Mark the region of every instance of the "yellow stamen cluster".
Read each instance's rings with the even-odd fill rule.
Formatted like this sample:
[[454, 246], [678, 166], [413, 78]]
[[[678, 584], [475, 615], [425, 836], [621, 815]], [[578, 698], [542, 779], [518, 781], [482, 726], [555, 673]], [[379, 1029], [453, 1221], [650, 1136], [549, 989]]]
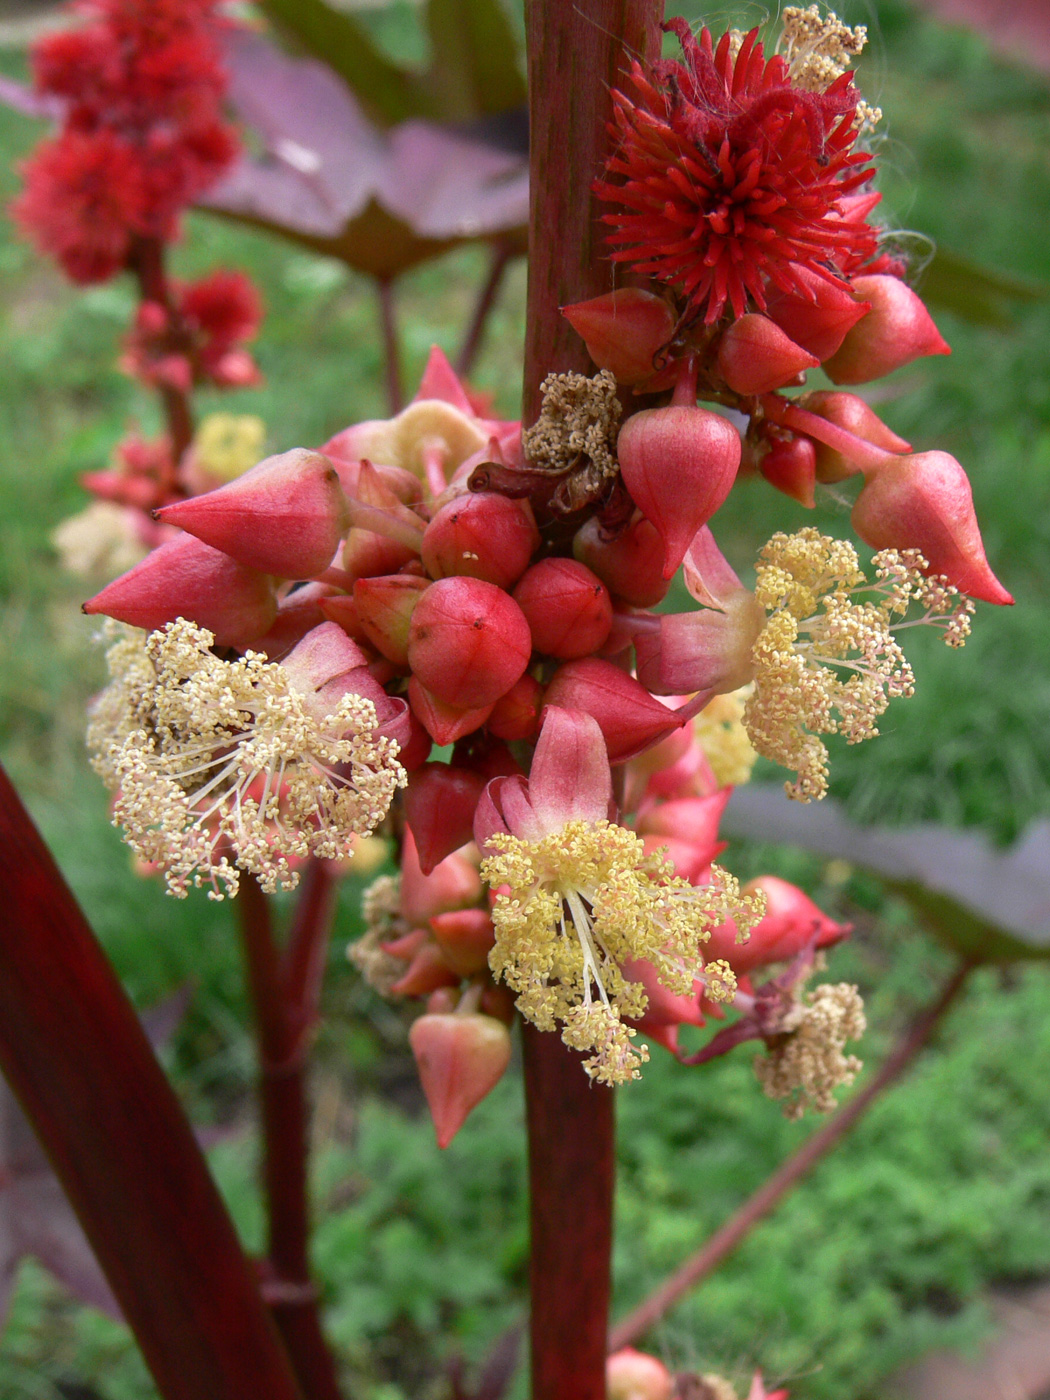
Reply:
[[141, 633], [118, 642], [107, 655], [112, 681], [93, 708], [88, 736], [95, 769], [117, 795], [113, 823], [124, 827], [126, 841], [140, 858], [164, 868], [170, 893], [183, 898], [190, 884], [210, 886], [209, 897], [219, 899], [238, 890], [239, 868], [255, 874], [265, 891], [294, 887], [299, 880], [288, 861], [302, 857], [345, 858], [351, 853], [353, 836], [369, 834], [386, 814], [396, 788], [406, 781], [394, 740], [376, 737], [377, 718], [373, 702], [351, 693], [342, 697], [331, 711], [319, 712], [316, 698], [294, 689], [284, 668], [250, 651], [237, 661], [224, 661], [212, 652], [213, 634], [181, 618], [149, 636]]
[[133, 512], [113, 502], [96, 500], [80, 512], [60, 522], [51, 533], [51, 542], [65, 570], [76, 575], [112, 578], [128, 570], [143, 559], [148, 551], [136, 534]]
[[[884, 550], [873, 557], [877, 583], [867, 583], [852, 545], [807, 528], [792, 535], [776, 534], [759, 554], [755, 596], [769, 616], [751, 651], [756, 683], [742, 718], [756, 751], [797, 772], [797, 782], [785, 786], [789, 796], [804, 802], [823, 797], [827, 789], [827, 750], [818, 735], [842, 733], [851, 744], [877, 735], [877, 722], [893, 697], [914, 694], [914, 674], [894, 634], [901, 628], [925, 624], [942, 629], [948, 646], [961, 646], [968, 635], [973, 604], [943, 578], [928, 578], [921, 572], [927, 563], [917, 551]], [[899, 621], [915, 605], [923, 614], [905, 623]]]
[[823, 16], [817, 3], [807, 7], [787, 6], [782, 13], [782, 32], [777, 49], [788, 65], [791, 81], [795, 86], [811, 92], [823, 92], [850, 67], [852, 60], [862, 52], [868, 39], [866, 26], [848, 27], [831, 10]]
[[855, 986], [843, 983], [818, 985], [798, 1007], [798, 1021], [767, 1055], [755, 1057], [755, 1073], [768, 1098], [785, 1101], [784, 1114], [790, 1119], [800, 1118], [807, 1107], [826, 1114], [836, 1107], [834, 1092], [839, 1086], [852, 1084], [863, 1063], [856, 1057], [842, 1054], [846, 1041], [860, 1039], [866, 1028], [863, 1003]]
[[221, 411], [204, 416], [194, 436], [192, 447], [195, 464], [211, 476], [223, 482], [231, 481], [256, 464], [261, 457], [266, 435], [265, 423], [257, 415], [237, 415]]
[[363, 936], [347, 947], [347, 958], [359, 969], [366, 981], [376, 992], [385, 997], [391, 996], [391, 988], [405, 973], [405, 963], [384, 950], [381, 945], [409, 932], [408, 926], [402, 918], [400, 911], [400, 876], [381, 876], [365, 890], [362, 899], [362, 915], [366, 930]]
[[699, 1378], [700, 1384], [696, 1400], [738, 1400], [737, 1392], [730, 1382], [716, 1374], [704, 1374]]
[[614, 449], [622, 410], [616, 394], [616, 381], [611, 372], [604, 370], [592, 377], [576, 373], [548, 374], [541, 384], [542, 404], [540, 418], [522, 437], [527, 460], [537, 470], [560, 474], [575, 468], [585, 459], [600, 479], [614, 476], [618, 470]]
[[723, 695], [718, 695], [704, 707], [694, 721], [694, 730], [719, 785], [737, 786], [749, 781], [757, 755], [743, 723], [746, 703], [752, 692], [750, 685]]
[[[622, 1022], [640, 1018], [648, 1004], [643, 986], [624, 977], [622, 964], [637, 958], [654, 965], [662, 982], [676, 992], [689, 993], [703, 963], [702, 948], [713, 928], [732, 916], [746, 930], [763, 914], [762, 896], [743, 896], [734, 877], [713, 866], [711, 883], [699, 888], [674, 875], [672, 865], [659, 855], [646, 856], [641, 839], [616, 823], [574, 820], [539, 841], [527, 841], [507, 834], [490, 837], [489, 848], [497, 851], [482, 862], [481, 875], [497, 893], [492, 913], [497, 940], [488, 960], [493, 971], [518, 993], [518, 1010], [542, 1030], [553, 1030], [560, 1021], [566, 1044], [593, 1054], [584, 1064], [591, 1077], [610, 1085], [636, 1079], [648, 1050], [632, 1044], [636, 1031]], [[713, 963], [711, 981], [715, 993], [731, 996], [729, 968]]]

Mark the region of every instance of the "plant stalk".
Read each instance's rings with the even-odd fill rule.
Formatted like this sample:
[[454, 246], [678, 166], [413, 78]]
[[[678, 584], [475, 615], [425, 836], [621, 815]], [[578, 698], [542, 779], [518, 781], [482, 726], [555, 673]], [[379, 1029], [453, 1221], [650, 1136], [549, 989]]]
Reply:
[[404, 399], [401, 363], [401, 348], [396, 316], [396, 307], [392, 279], [377, 279], [376, 284], [384, 358], [385, 377], [389, 410], [392, 415], [398, 414], [403, 407]]
[[[136, 241], [130, 257], [130, 266], [137, 280], [142, 300], [154, 302], [164, 307], [170, 314], [174, 314], [174, 306], [164, 264], [165, 246], [159, 239], [141, 238]], [[159, 385], [158, 390], [164, 411], [168, 434], [171, 442], [172, 462], [177, 467], [184, 454], [191, 445], [194, 433], [194, 422], [188, 394], [169, 385]]]
[[960, 961], [935, 1000], [924, 1008], [913, 1020], [875, 1076], [821, 1128], [804, 1142], [671, 1277], [610, 1331], [609, 1351], [635, 1345], [685, 1294], [713, 1272], [759, 1222], [770, 1213], [785, 1195], [852, 1129], [875, 1100], [910, 1067], [961, 992], [975, 964]]

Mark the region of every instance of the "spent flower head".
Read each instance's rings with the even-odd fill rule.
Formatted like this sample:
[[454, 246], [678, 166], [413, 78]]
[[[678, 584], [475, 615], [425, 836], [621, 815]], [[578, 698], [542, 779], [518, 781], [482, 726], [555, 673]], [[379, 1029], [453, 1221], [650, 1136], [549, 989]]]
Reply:
[[[872, 558], [877, 582], [868, 583], [853, 546], [809, 527], [789, 536], [778, 532], [760, 552], [755, 596], [769, 616], [752, 649], [755, 683], [744, 712], [744, 725], [757, 752], [797, 772], [797, 782], [787, 785], [788, 794], [804, 802], [823, 796], [827, 788], [827, 750], [819, 735], [842, 733], [851, 745], [872, 737], [891, 698], [914, 694], [914, 675], [895, 634], [905, 627], [926, 624], [942, 629], [948, 646], [961, 646], [969, 632], [973, 604], [943, 578], [924, 575], [925, 561], [917, 551], [882, 550]], [[922, 613], [905, 622], [905, 615], [916, 606]]]
[[809, 1106], [818, 1112], [827, 1113], [835, 1107], [834, 1089], [851, 1084], [863, 1065], [857, 1056], [843, 1054], [846, 1041], [860, 1039], [866, 1028], [863, 1003], [855, 986], [843, 984], [820, 984], [797, 1005], [797, 1024], [776, 1040], [767, 1054], [757, 1056], [754, 1065], [756, 1075], [768, 1098], [785, 1101], [784, 1112], [788, 1118], [798, 1119]]
[[378, 736], [375, 705], [347, 685], [337, 700], [310, 689], [300, 674], [250, 651], [236, 660], [225, 661], [213, 652], [213, 634], [181, 618], [158, 632], [125, 636], [108, 653], [111, 682], [93, 708], [88, 737], [95, 769], [115, 794], [114, 820], [137, 855], [164, 868], [170, 893], [184, 897], [190, 884], [209, 887], [213, 899], [238, 891], [239, 868], [256, 875], [265, 891], [294, 887], [299, 877], [289, 862], [310, 855], [338, 859], [350, 855], [354, 836], [369, 834], [382, 819], [403, 776], [394, 740]]

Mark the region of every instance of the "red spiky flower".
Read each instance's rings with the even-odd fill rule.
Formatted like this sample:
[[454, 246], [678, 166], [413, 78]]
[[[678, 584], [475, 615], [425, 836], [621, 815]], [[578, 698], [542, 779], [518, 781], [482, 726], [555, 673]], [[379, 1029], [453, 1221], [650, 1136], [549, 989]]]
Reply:
[[595, 193], [626, 210], [604, 216], [612, 228], [613, 259], [681, 290], [688, 315], [712, 324], [729, 304], [735, 317], [743, 315], [750, 305], [764, 311], [771, 286], [813, 298], [797, 269], [805, 268], [831, 283], [845, 286], [841, 267], [861, 265], [876, 253], [876, 234], [868, 223], [845, 216], [843, 200], [873, 175], [865, 154], [855, 150], [859, 96], [849, 72], [843, 72], [821, 91], [808, 90], [793, 80], [787, 60], [777, 55], [767, 61], [756, 29], [746, 35], [734, 57], [734, 35], [726, 32], [715, 47], [706, 27], [698, 42], [683, 19], [672, 20], [664, 27], [679, 37], [685, 62], [658, 61], [648, 74], [635, 62], [629, 75], [634, 96], [613, 92], [616, 150]]

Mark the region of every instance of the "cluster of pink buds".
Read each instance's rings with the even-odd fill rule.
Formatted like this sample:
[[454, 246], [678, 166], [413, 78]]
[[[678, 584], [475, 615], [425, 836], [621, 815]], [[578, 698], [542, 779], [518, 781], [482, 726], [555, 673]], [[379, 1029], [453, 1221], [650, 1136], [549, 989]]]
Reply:
[[[986, 563], [963, 469], [943, 452], [913, 453], [852, 394], [785, 395], [816, 365], [852, 384], [943, 346], [899, 265], [880, 252], [859, 136], [870, 121], [842, 61], [863, 43], [861, 32], [789, 7], [782, 53], [766, 61], [756, 34], [697, 40], [676, 20], [686, 60], [633, 71], [633, 97], [616, 93], [617, 150], [598, 189], [611, 204], [615, 258], [641, 282], [565, 311], [589, 348], [597, 372], [547, 375], [538, 420], [527, 427], [486, 416], [435, 349], [416, 397], [398, 416], [349, 426], [320, 447], [273, 455], [213, 491], [160, 504], [155, 517], [173, 535], [84, 606], [142, 632], [119, 643], [114, 684], [96, 706], [96, 759], [135, 845], [186, 882], [234, 884], [237, 869], [288, 885], [300, 853], [344, 855], [378, 823], [399, 839], [402, 875], [373, 889], [356, 959], [382, 991], [428, 1001], [411, 1039], [442, 1143], [506, 1067], [510, 1009], [563, 1038], [599, 1082], [629, 1082], [648, 1056], [641, 1034], [677, 1053], [679, 1030], [737, 1008], [741, 1030], [772, 1049], [758, 1074], [771, 1096], [824, 1109], [858, 1065], [843, 1049], [864, 1027], [854, 987], [801, 988], [823, 948], [844, 933], [800, 892], [772, 878], [743, 889], [718, 863], [718, 821], [732, 782], [747, 780], [749, 746], [796, 772], [792, 794], [807, 801], [826, 789], [826, 734], [867, 740], [892, 697], [910, 695], [915, 684], [898, 636], [918, 622], [940, 627], [952, 646], [965, 640], [974, 598], [1008, 601]], [[860, 539], [877, 548], [869, 577], [853, 545], [811, 529], [774, 536], [760, 552], [754, 589], [744, 585], [720, 553], [710, 528], [742, 465], [777, 454], [772, 479], [805, 497], [814, 481], [864, 475], [853, 516]], [[679, 567], [695, 609], [655, 613]], [[698, 403], [700, 397], [748, 416], [743, 440], [733, 418]], [[775, 962], [788, 971], [756, 988], [753, 972]], [[319, 801], [312, 818], [304, 797], [313, 770]], [[692, 1059], [727, 1048], [730, 1028]]]
[[147, 384], [172, 387], [184, 393], [203, 383], [221, 388], [246, 387], [260, 382], [259, 370], [244, 344], [255, 336], [262, 316], [261, 301], [253, 284], [243, 272], [219, 270], [191, 283], [168, 282], [168, 304], [150, 299], [140, 303], [121, 364], [127, 373]]

